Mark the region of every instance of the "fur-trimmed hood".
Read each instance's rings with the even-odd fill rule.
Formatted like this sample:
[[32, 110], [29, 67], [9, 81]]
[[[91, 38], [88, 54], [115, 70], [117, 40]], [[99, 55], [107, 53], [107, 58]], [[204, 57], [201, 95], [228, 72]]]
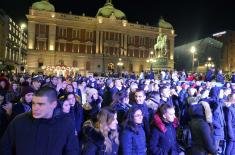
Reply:
[[189, 109], [189, 113], [192, 118], [201, 118], [205, 119], [208, 123], [212, 123], [212, 114], [211, 109], [209, 103], [204, 101], [200, 101], [198, 104], [192, 105]]
[[[165, 123], [161, 120], [160, 116], [156, 113], [154, 116], [153, 122], [153, 126], [154, 124], [161, 132], [165, 133], [167, 130]], [[177, 118], [175, 117], [173, 124], [174, 128], [177, 128], [179, 124], [179, 122]]]
[[103, 135], [101, 134], [103, 133], [101, 133], [94, 128], [93, 123], [92, 121], [86, 121], [83, 126], [83, 133], [87, 140], [90, 141], [97, 146], [101, 148], [104, 147], [105, 147], [104, 144], [105, 139]]

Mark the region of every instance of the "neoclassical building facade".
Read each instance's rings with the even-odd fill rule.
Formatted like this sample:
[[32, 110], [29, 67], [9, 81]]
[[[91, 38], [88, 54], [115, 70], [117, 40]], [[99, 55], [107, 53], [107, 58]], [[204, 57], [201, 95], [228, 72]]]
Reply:
[[108, 0], [103, 7], [98, 10], [96, 17], [89, 17], [84, 15], [80, 16], [71, 13], [67, 14], [56, 12], [54, 6], [47, 1], [43, 0], [40, 2], [36, 2], [30, 8], [27, 16], [28, 22], [28, 42], [27, 65], [27, 70], [30, 72], [44, 72], [62, 74], [68, 74], [76, 72], [80, 72], [82, 74], [89, 72], [95, 72], [99, 73], [111, 71], [120, 71], [139, 72], [143, 70], [149, 70], [150, 64], [146, 62], [150, 55], [151, 51], [154, 51], [154, 46], [160, 33], [167, 36], [167, 64], [161, 67], [172, 69], [174, 65], [173, 63], [174, 57], [174, 38], [175, 36], [173, 27], [168, 23], [163, 20], [159, 21], [159, 26], [155, 27], [128, 22], [125, 14], [113, 6], [112, 2]]

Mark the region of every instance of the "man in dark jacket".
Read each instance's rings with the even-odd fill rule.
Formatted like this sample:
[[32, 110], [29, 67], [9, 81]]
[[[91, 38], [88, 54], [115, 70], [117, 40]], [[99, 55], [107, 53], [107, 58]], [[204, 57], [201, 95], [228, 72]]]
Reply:
[[215, 69], [213, 68], [212, 68], [208, 70], [205, 76], [205, 80], [207, 83], [207, 81], [211, 82], [215, 77], [214, 78], [214, 73]]
[[78, 155], [78, 142], [74, 134], [74, 128], [71, 119], [65, 115], [63, 115], [60, 113], [56, 113], [57, 101], [57, 95], [56, 91], [52, 88], [47, 87], [43, 87], [34, 94], [33, 99], [32, 112], [26, 113], [18, 116], [12, 121], [1, 140], [0, 145], [0, 155], [13, 155], [17, 153], [19, 155], [40, 155], [44, 154], [57, 155]]
[[228, 103], [232, 104], [230, 105], [231, 106], [227, 105], [229, 107], [225, 107], [225, 118], [227, 126], [226, 125], [227, 135], [227, 144], [225, 153], [226, 155], [230, 155], [234, 154], [235, 150], [235, 93], [233, 93], [228, 96]]
[[232, 73], [231, 82], [234, 83], [235, 83], [235, 72]]
[[220, 82], [220, 83], [224, 84], [224, 77], [222, 73], [222, 70], [220, 69], [217, 74], [216, 77], [216, 82]]

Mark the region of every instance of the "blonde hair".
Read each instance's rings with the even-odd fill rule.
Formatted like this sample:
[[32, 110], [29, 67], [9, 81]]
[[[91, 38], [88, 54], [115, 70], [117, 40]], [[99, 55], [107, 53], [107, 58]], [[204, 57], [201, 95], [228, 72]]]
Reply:
[[110, 130], [109, 125], [113, 122], [115, 118], [114, 117], [116, 113], [114, 110], [108, 107], [105, 107], [104, 109], [103, 107], [97, 116], [98, 119], [97, 126], [104, 137], [105, 139], [104, 143], [106, 147], [106, 152], [112, 152], [112, 143], [110, 139], [114, 139], [114, 142], [119, 145], [119, 135], [117, 129], [113, 130]]

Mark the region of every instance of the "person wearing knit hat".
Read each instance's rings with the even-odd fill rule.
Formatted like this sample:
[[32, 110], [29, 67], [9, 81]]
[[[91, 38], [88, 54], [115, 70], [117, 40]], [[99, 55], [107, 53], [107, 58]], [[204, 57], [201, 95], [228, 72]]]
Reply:
[[32, 98], [34, 93], [34, 89], [33, 88], [29, 86], [26, 86], [22, 88], [21, 93], [21, 97], [22, 97], [20, 102], [14, 105], [12, 109], [12, 118], [13, 118], [22, 113], [28, 112], [31, 111], [32, 103]]

